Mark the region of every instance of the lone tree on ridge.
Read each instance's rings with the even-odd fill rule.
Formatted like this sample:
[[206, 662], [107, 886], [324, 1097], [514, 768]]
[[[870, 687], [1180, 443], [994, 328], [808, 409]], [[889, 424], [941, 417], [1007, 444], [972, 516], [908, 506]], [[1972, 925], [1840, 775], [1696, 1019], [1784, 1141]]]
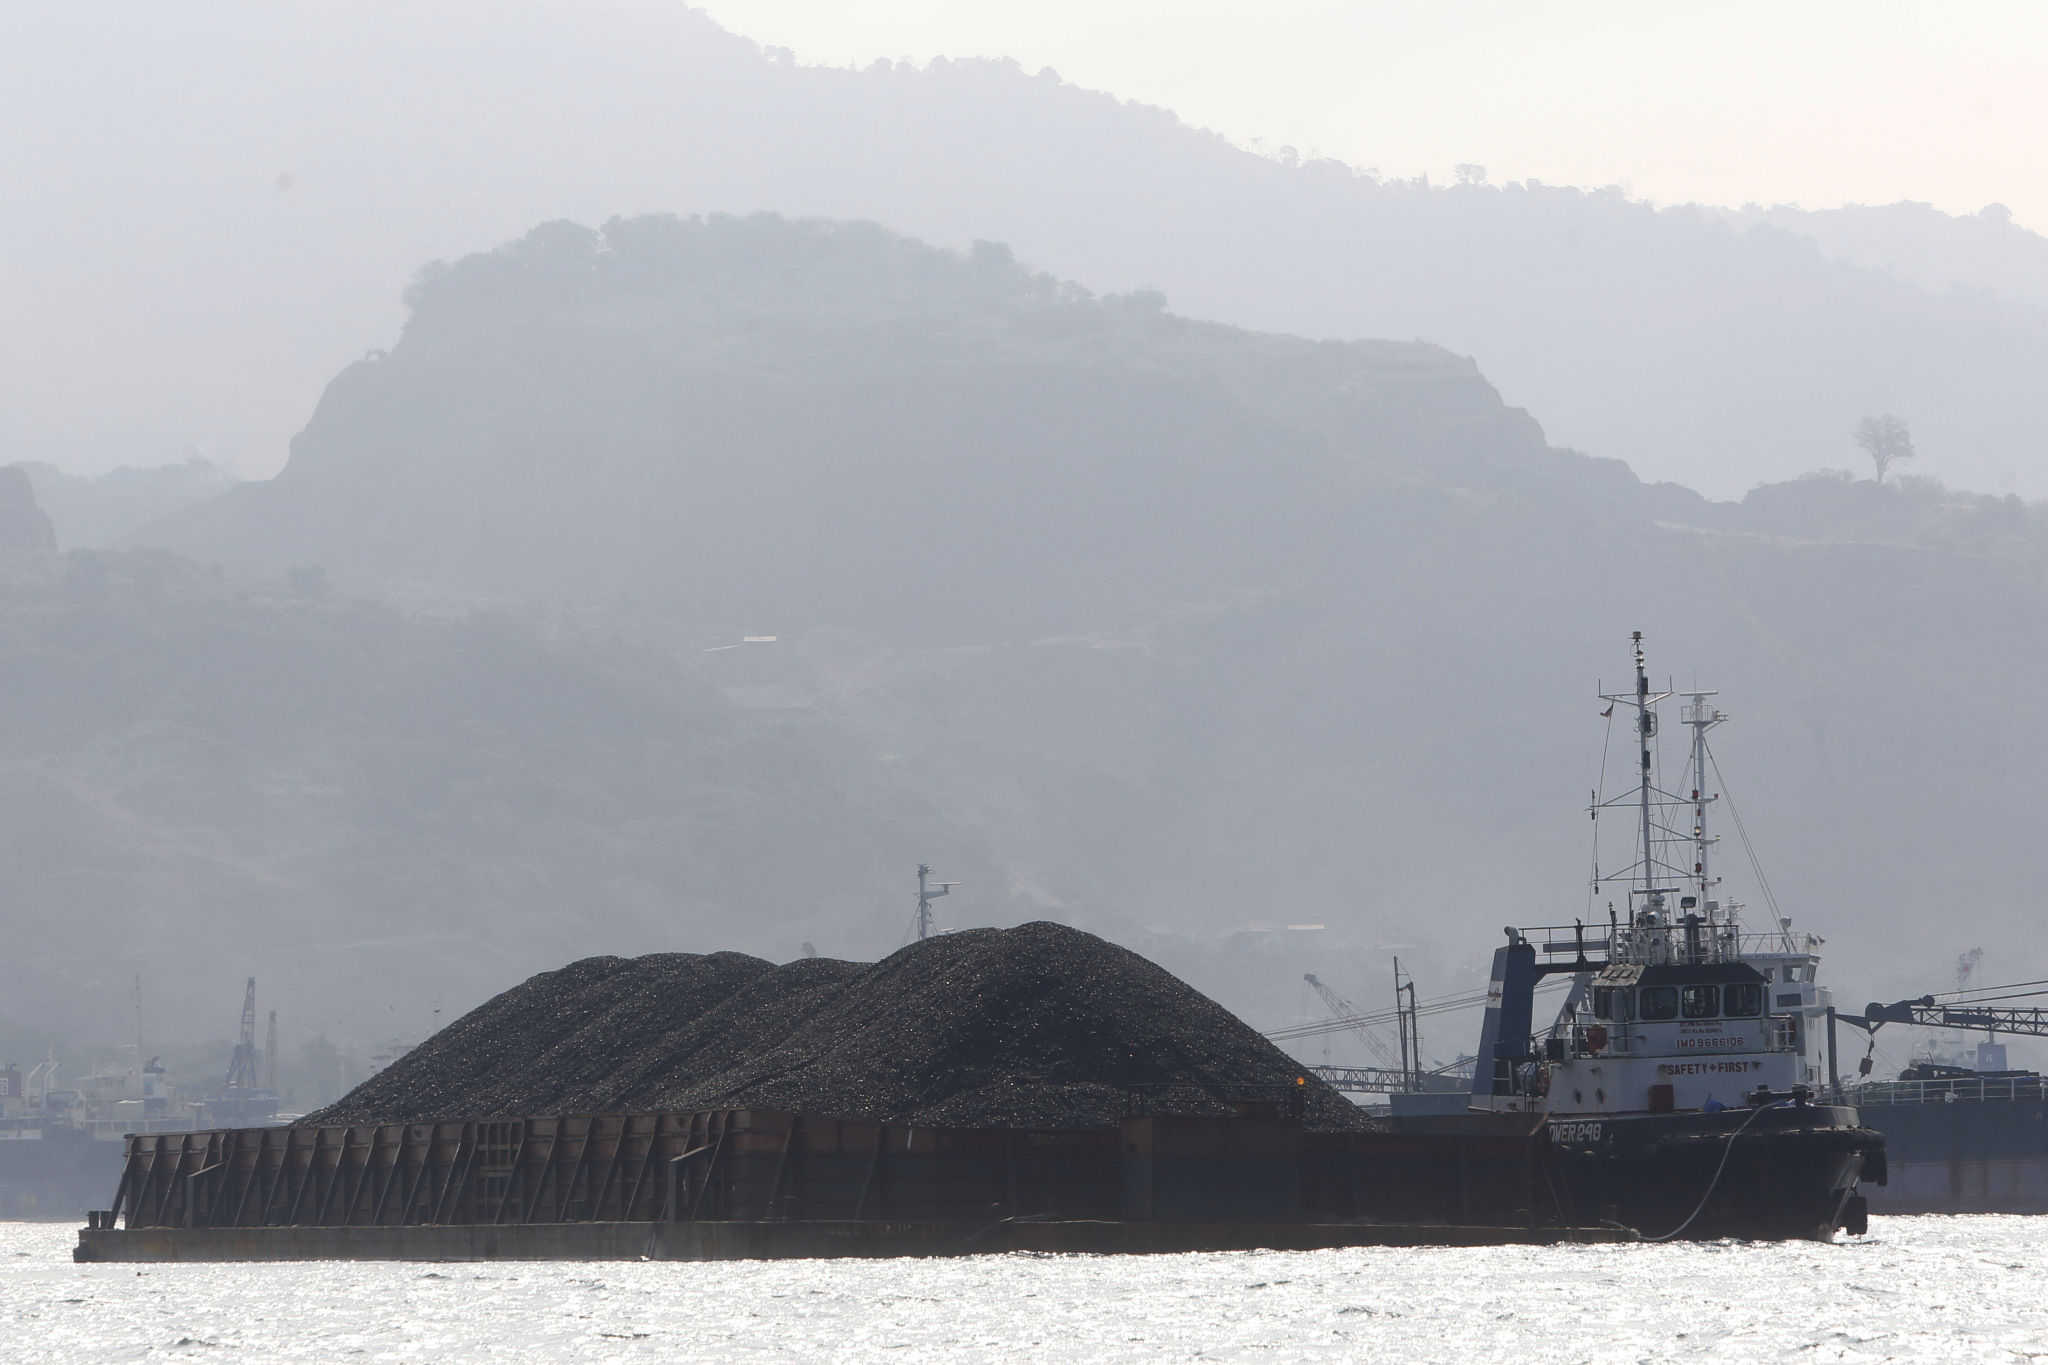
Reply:
[[1851, 432], [1853, 439], [1871, 458], [1876, 470], [1876, 481], [1881, 484], [1889, 468], [1896, 462], [1913, 458], [1915, 453], [1908, 424], [1897, 415], [1864, 416]]

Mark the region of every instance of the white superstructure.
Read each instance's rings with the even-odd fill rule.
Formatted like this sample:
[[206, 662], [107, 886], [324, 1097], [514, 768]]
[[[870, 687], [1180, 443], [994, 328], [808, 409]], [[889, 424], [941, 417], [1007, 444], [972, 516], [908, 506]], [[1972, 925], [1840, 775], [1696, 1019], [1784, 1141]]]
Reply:
[[[1510, 947], [1497, 956], [1484, 1054], [1494, 1048], [1494, 1072], [1475, 1081], [1475, 1103], [1486, 1108], [1548, 1112], [1560, 1119], [1741, 1107], [1763, 1089], [1778, 1095], [1818, 1091], [1824, 1078], [1828, 992], [1817, 983], [1820, 938], [1794, 932], [1789, 918], [1781, 918], [1769, 933], [1744, 933], [1738, 903], [1722, 898], [1712, 864], [1718, 838], [1708, 831], [1708, 815], [1720, 800], [1706, 733], [1727, 720], [1709, 691], [1651, 692], [1640, 633], [1634, 635], [1634, 690], [1600, 697], [1630, 721], [1636, 735], [1634, 787], [1610, 799], [1594, 794], [1592, 818], [1626, 810], [1636, 818], [1625, 865], [1608, 872], [1599, 867], [1597, 845], [1592, 882], [1596, 903], [1604, 896], [1607, 923], [1510, 931]], [[1683, 774], [1676, 791], [1659, 784], [1655, 752], [1660, 702], [1682, 697], [1681, 721], [1691, 731]], [[1528, 1018], [1527, 994], [1537, 977], [1569, 973], [1572, 986], [1547, 1034], [1516, 1039], [1514, 1020]]]

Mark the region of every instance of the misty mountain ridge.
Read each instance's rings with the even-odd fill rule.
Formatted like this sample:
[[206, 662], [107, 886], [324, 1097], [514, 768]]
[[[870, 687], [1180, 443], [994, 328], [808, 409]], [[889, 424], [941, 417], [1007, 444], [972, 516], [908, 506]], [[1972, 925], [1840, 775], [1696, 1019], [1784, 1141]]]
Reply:
[[1814, 241], [1829, 260], [1886, 273], [1933, 292], [1960, 289], [1982, 291], [2037, 308], [2048, 308], [2048, 238], [2017, 223], [2003, 204], [1989, 204], [1974, 214], [1947, 214], [1925, 203], [1901, 202], [1885, 205], [1847, 205], [1833, 209], [1807, 210], [1793, 205], [1749, 206], [1721, 211], [1730, 223], [1744, 230], [1760, 224]]
[[181, 462], [149, 467], [120, 467], [92, 475], [70, 474], [42, 461], [20, 465], [33, 486], [36, 501], [53, 522], [59, 547], [113, 549], [127, 543], [135, 531], [164, 515], [208, 499], [239, 482], [237, 476], [195, 452]]
[[[320, 389], [343, 364], [396, 333], [398, 292], [419, 261], [564, 216], [596, 222], [622, 211], [771, 211], [877, 221], [945, 246], [1004, 239], [1023, 257], [1104, 293], [1162, 289], [1184, 313], [1302, 337], [1419, 337], [1472, 357], [1512, 404], [1540, 413], [1554, 440], [1720, 496], [1848, 457], [1846, 428], [1865, 412], [1899, 412], [1913, 422], [1932, 471], [1953, 482], [2034, 496], [2048, 330], [2042, 311], [2043, 239], [2011, 222], [1898, 207], [1817, 211], [1655, 207], [1610, 189], [1389, 179], [1329, 160], [1266, 157], [1147, 107], [1000, 61], [876, 62], [860, 70], [806, 66], [722, 30], [702, 13], [450, 5], [358, 7], [345, 18], [306, 8], [217, 6], [132, 18], [112, 31], [82, 12], [43, 10], [0, 81], [22, 123], [73, 132], [21, 148], [24, 201], [55, 197], [81, 163], [106, 166], [104, 230], [51, 214], [18, 223], [23, 250], [64, 310], [32, 319], [10, 360], [23, 382], [0, 422], [6, 457], [99, 466], [194, 443], [242, 469], [272, 469]], [[145, 198], [167, 176], [197, 198], [193, 212], [165, 220]], [[155, 137], [95, 142], [110, 101]], [[210, 98], [173, 128], [152, 115], [196, 86]], [[83, 54], [106, 78], [97, 88], [53, 76]], [[151, 252], [131, 251], [126, 224], [151, 221]], [[349, 109], [350, 138], [330, 136], [336, 108]], [[379, 100], [357, 98], [366, 70], [377, 72]]]
[[1271, 555], [1298, 558], [1346, 529], [1315, 510], [1348, 489], [1503, 462], [1537, 470], [1555, 460], [1528, 415], [1505, 407], [1471, 361], [1419, 343], [1318, 343], [1182, 319], [1151, 292], [1102, 297], [1022, 266], [998, 243], [953, 254], [873, 227], [757, 217], [613, 220], [601, 232], [550, 223], [505, 248], [422, 271], [401, 342], [337, 376], [276, 480], [245, 485], [149, 528], [147, 539], [205, 558], [277, 566], [306, 560], [368, 587], [393, 579], [513, 599], [531, 595], [662, 609], [729, 633], [824, 624], [945, 639], [1077, 632], [1136, 622], [1165, 606], [1292, 572]]
[[[1644, 485], [1622, 462], [1551, 449], [1528, 413], [1506, 407], [1472, 362], [1423, 343], [1309, 341], [1181, 318], [1157, 290], [1105, 296], [1021, 264], [1001, 242], [952, 253], [865, 223], [653, 216], [590, 228], [552, 222], [499, 249], [425, 267], [406, 295], [412, 314], [398, 347], [353, 365], [334, 381], [283, 474], [150, 528], [144, 539], [257, 566], [316, 560], [371, 588], [401, 582], [490, 598], [563, 593], [601, 603], [676, 606], [674, 522], [648, 521], [663, 495], [668, 516], [708, 516], [687, 538], [743, 562], [756, 583], [804, 548], [782, 542], [782, 523], [827, 536], [835, 520], [924, 544], [964, 530], [963, 559], [986, 558], [992, 521], [1028, 536], [1027, 515], [1057, 508], [1005, 502], [1025, 487], [992, 467], [1061, 459], [1062, 413], [1119, 385], [1173, 390], [1252, 449], [1277, 449], [1262, 478], [1389, 488], [1405, 482], [1561, 481], [1672, 525], [1815, 540], [1908, 544], [2029, 558], [2039, 552], [2041, 521], [2015, 497], [1959, 494], [1910, 471], [1883, 485], [1834, 469], [1752, 489], [1740, 502], [1714, 502], [1676, 484]], [[1104, 480], [1106, 468], [1146, 456], [1107, 446], [1091, 451], [1067, 496], [1124, 498], [1101, 512], [1126, 537], [1143, 535], [1143, 501], [1189, 476], [1233, 478], [1241, 453], [1181, 428], [1146, 432], [1158, 458], [1195, 460], [1142, 487]], [[954, 388], [1012, 405], [996, 433], [948, 406]], [[902, 555], [938, 576], [974, 571], [941, 553], [906, 545]], [[721, 586], [720, 630], [785, 610], [768, 600], [739, 618]], [[1002, 370], [1029, 375], [1034, 390], [984, 388]], [[1234, 524], [1259, 509], [1234, 490], [1224, 495]], [[681, 584], [727, 573], [698, 561]], [[957, 485], [964, 469], [1002, 496]], [[476, 516], [479, 498], [503, 499], [494, 517]], [[1094, 607], [1103, 579], [1092, 576], [1080, 595]], [[744, 527], [744, 545], [708, 539]], [[655, 424], [628, 428], [638, 410]]]

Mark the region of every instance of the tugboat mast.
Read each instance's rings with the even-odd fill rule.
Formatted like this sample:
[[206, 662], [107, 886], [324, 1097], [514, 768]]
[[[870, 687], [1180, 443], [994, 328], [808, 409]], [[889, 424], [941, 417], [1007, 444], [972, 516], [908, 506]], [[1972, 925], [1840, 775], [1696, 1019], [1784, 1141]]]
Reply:
[[1709, 690], [1685, 693], [1684, 723], [1693, 729], [1691, 770], [1693, 781], [1690, 794], [1694, 817], [1691, 841], [1694, 846], [1693, 879], [1696, 883], [1698, 900], [1711, 930], [1719, 931], [1719, 905], [1710, 895], [1717, 881], [1709, 873], [1709, 850], [1717, 840], [1706, 833], [1706, 809], [1719, 795], [1707, 795], [1705, 774], [1708, 760], [1705, 738], [1707, 730], [1727, 719], [1726, 715], [1709, 705], [1707, 699], [1718, 694]]
[[[1675, 952], [1681, 961], [1715, 960], [1732, 946], [1721, 941], [1731, 931], [1732, 919], [1711, 896], [1717, 883], [1709, 870], [1710, 849], [1718, 840], [1707, 833], [1707, 809], [1719, 796], [1708, 792], [1706, 731], [1728, 718], [1709, 703], [1716, 691], [1652, 692], [1648, 677], [1643, 632], [1631, 632], [1634, 684], [1631, 693], [1599, 694], [1611, 706], [1625, 703], [1634, 708], [1637, 739], [1637, 784], [1632, 792], [1594, 803], [1592, 813], [1633, 805], [1638, 823], [1635, 864], [1609, 878], [1601, 878], [1596, 864], [1594, 886], [1613, 879], [1629, 883], [1629, 928], [1644, 934], [1629, 939], [1638, 951]], [[1652, 742], [1659, 732], [1657, 704], [1675, 695], [1684, 695], [1683, 723], [1692, 729], [1688, 767], [1689, 785], [1679, 792], [1657, 787]], [[1682, 926], [1686, 930], [1682, 947], [1659, 932]], [[1692, 816], [1689, 835], [1678, 824], [1681, 809]], [[1669, 902], [1672, 896], [1680, 898], [1675, 909]]]
[[1644, 909], [1653, 912], [1662, 910], [1662, 900], [1655, 886], [1655, 865], [1653, 847], [1653, 822], [1651, 813], [1652, 781], [1652, 761], [1650, 741], [1657, 731], [1656, 713], [1651, 709], [1642, 631], [1631, 632], [1636, 676], [1635, 698], [1640, 754], [1639, 782], [1640, 820]]
[[[1673, 694], [1650, 691], [1642, 631], [1631, 632], [1635, 680], [1632, 693], [1600, 694], [1610, 705], [1626, 703], [1634, 708], [1638, 747], [1638, 784], [1632, 794], [1638, 813], [1640, 887], [1629, 894], [1641, 896], [1641, 906], [1633, 907], [1628, 918], [1631, 927], [1648, 928], [1669, 925], [1665, 898], [1669, 885], [1659, 886], [1660, 873], [1673, 873], [1677, 869], [1659, 864], [1656, 847], [1659, 828], [1654, 808], [1671, 804], [1675, 799], [1655, 786], [1651, 742], [1659, 731], [1655, 705]], [[1598, 811], [1626, 804], [1630, 797], [1618, 796], [1606, 802], [1596, 802], [1593, 811], [1597, 820]], [[1595, 885], [1605, 880], [1596, 874]], [[1625, 869], [1616, 879], [1629, 875]]]

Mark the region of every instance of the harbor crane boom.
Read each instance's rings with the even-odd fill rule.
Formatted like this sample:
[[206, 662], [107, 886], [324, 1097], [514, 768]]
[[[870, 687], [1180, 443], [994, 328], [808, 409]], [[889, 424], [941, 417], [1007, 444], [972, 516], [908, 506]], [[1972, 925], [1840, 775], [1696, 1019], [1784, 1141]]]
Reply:
[[[1977, 997], [1944, 1003], [1934, 994], [1888, 1004], [1870, 1001], [1862, 1015], [1845, 1014], [1830, 1008], [1827, 1013], [1830, 1085], [1840, 1086], [1836, 1065], [1835, 1027], [1840, 1023], [1864, 1030], [1870, 1036], [1873, 1049], [1877, 1030], [1889, 1023], [2029, 1036], [2048, 1036], [2048, 1010], [2036, 1007], [2016, 1007], [1994, 1003], [1998, 1001], [2041, 996], [2048, 981], [2033, 981], [1958, 993]], [[1858, 1067], [1864, 1077], [1870, 1074], [1872, 1058], [1866, 1054]]]
[[1885, 1024], [1894, 1023], [2020, 1035], [2048, 1036], [2048, 1010], [2037, 1008], [1990, 1007], [1966, 1003], [1950, 1005], [1937, 1003], [1936, 997], [1930, 995], [1886, 1005], [1871, 1001], [1863, 1015], [1836, 1014], [1837, 1021], [1873, 1032]]
[[255, 1040], [256, 1005], [255, 1000], [255, 977], [248, 977], [241, 1019], [239, 1040], [231, 1057], [225, 1078], [225, 1087], [231, 1091], [258, 1089], [258, 1079]]
[[1304, 979], [1316, 992], [1337, 1019], [1344, 1022], [1352, 1033], [1359, 1037], [1387, 1070], [1405, 1073], [1409, 1070], [1405, 1059], [1392, 1054], [1377, 1033], [1362, 1021], [1363, 1011], [1349, 1000], [1335, 992], [1313, 974], [1305, 974]]

